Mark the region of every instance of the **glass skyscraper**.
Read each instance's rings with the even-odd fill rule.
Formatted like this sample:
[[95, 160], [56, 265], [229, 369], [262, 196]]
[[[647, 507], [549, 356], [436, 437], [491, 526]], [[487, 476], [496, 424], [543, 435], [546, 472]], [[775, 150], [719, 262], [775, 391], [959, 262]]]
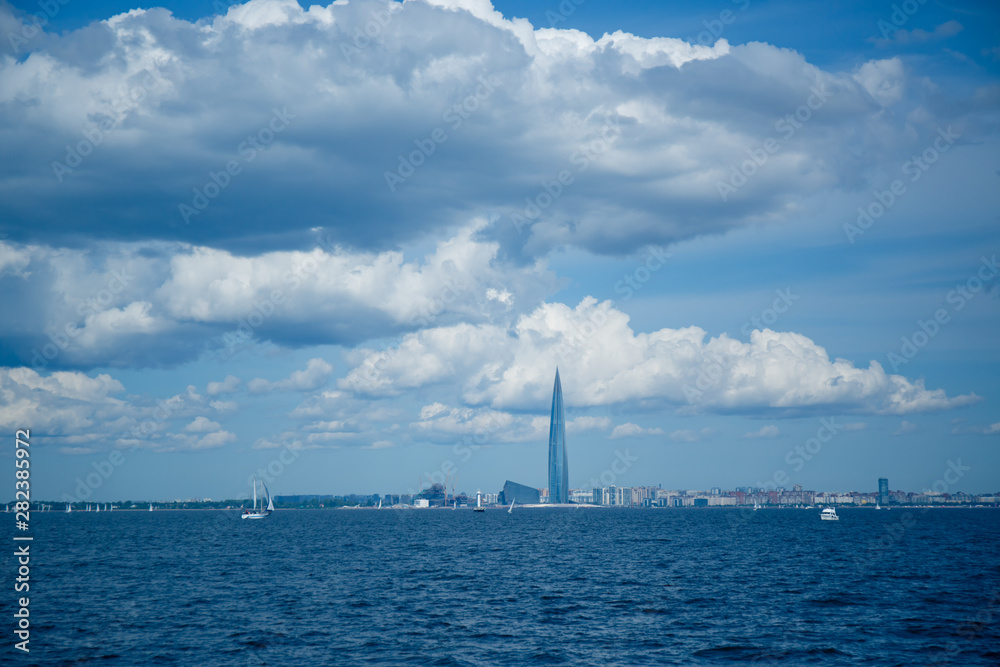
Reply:
[[555, 378], [550, 423], [548, 469], [549, 503], [569, 503], [568, 464], [566, 450], [564, 414], [562, 392], [559, 374], [557, 367]]
[[878, 478], [878, 502], [882, 505], [888, 506], [890, 501], [888, 482], [887, 478]]

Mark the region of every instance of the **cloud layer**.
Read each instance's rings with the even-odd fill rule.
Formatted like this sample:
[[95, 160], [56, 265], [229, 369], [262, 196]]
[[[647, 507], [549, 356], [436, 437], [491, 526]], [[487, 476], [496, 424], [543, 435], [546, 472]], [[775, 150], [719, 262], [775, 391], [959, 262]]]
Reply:
[[814, 410], [883, 414], [901, 414], [948, 409], [978, 401], [975, 395], [948, 397], [942, 389], [928, 390], [921, 381], [886, 373], [876, 360], [863, 369], [844, 359], [831, 359], [823, 348], [799, 333], [753, 330], [747, 343], [724, 335], [711, 338], [698, 326], [636, 334], [629, 325], [629, 317], [608, 303], [587, 297], [574, 308], [550, 302], [519, 318], [510, 328], [490, 324], [435, 327], [405, 336], [399, 345], [383, 351], [361, 351], [355, 367], [340, 383], [342, 389], [373, 396], [388, 395], [444, 383], [459, 385], [462, 398], [470, 405], [487, 405], [495, 409], [527, 409], [544, 403], [556, 364], [564, 363], [564, 393], [568, 405], [595, 406], [650, 402], [715, 412], [773, 411], [782, 415]]
[[[40, 34], [0, 60], [0, 146], [20, 158], [0, 166], [0, 230], [18, 242], [68, 244], [91, 238], [174, 240], [242, 252], [308, 246], [311, 228], [323, 227], [344, 245], [378, 250], [490, 211], [496, 222], [490, 230], [509, 252], [536, 256], [564, 243], [612, 254], [794, 216], [803, 199], [832, 187], [860, 189], [925, 145], [940, 126], [951, 124], [968, 140], [983, 132], [995, 92], [971, 90], [966, 104], [938, 105], [943, 83], [910, 71], [899, 58], [869, 61], [851, 72], [824, 71], [797, 53], [764, 43], [693, 45], [669, 36], [647, 39], [618, 31], [595, 39], [579, 31], [539, 27], [499, 15], [487, 1], [415, 0], [399, 4], [362, 0], [303, 9], [293, 0], [254, 0], [193, 24], [160, 9], [136, 10], [63, 35]], [[19, 21], [5, 5], [0, 12], [10, 26]], [[137, 325], [144, 315], [139, 309], [122, 316]], [[45, 200], [44, 211], [28, 204]]]
[[[481, 220], [465, 227], [417, 261], [406, 261], [402, 252], [349, 252], [320, 235], [310, 251], [275, 251], [249, 257], [204, 247], [173, 244], [137, 244], [109, 243], [90, 249], [61, 249], [0, 243], [0, 285], [22, 316], [0, 321], [1, 364], [30, 366], [37, 370], [101, 366], [133, 366], [169, 364], [190, 360], [207, 351], [228, 357], [260, 340], [295, 347], [313, 344], [352, 344], [443, 322], [465, 321], [478, 322], [507, 317], [511, 309], [529, 308], [555, 288], [555, 278], [542, 263], [517, 267], [497, 261], [498, 243], [476, 239]], [[210, 387], [209, 393], [224, 393], [225, 387]]]
[[208, 400], [190, 385], [185, 393], [159, 400], [152, 397], [123, 396], [124, 386], [106, 373], [91, 378], [82, 373], [62, 371], [43, 376], [28, 368], [0, 368], [0, 427], [10, 431], [30, 425], [32, 432], [58, 447], [63, 454], [87, 454], [113, 448], [132, 450], [140, 448], [162, 451], [193, 450], [216, 448], [236, 441], [237, 436], [205, 415], [218, 415], [229, 411], [229, 405]]

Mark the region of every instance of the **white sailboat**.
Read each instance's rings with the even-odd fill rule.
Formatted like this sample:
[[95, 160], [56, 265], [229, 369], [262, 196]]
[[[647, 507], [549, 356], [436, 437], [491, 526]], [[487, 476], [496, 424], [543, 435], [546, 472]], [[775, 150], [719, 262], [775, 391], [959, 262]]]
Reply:
[[149, 506], [149, 511], [152, 512], [153, 510], [153, 506], [151, 502]]
[[877, 501], [876, 508], [874, 509], [878, 510], [882, 509], [880, 507], [880, 505]]
[[[261, 479], [261, 483], [264, 493], [261, 499], [261, 507], [258, 511], [257, 504], [257, 480], [255, 475], [254, 477], [253, 491], [254, 495], [254, 502], [253, 509], [244, 509], [241, 519], [259, 519], [266, 518], [270, 513], [274, 511], [273, 502], [265, 483]], [[267, 500], [266, 507], [264, 505], [264, 496]]]
[[382, 500], [380, 497], [379, 502], [377, 508], [377, 510], [381, 510], [382, 506]]
[[754, 504], [754, 511], [756, 511], [760, 509], [761, 507], [757, 501], [755, 499]]
[[67, 503], [65, 512], [69, 514], [72, 510], [72, 508], [71, 504]]
[[515, 499], [513, 498], [510, 506], [508, 510], [508, 514], [512, 514], [513, 506], [514, 508]]

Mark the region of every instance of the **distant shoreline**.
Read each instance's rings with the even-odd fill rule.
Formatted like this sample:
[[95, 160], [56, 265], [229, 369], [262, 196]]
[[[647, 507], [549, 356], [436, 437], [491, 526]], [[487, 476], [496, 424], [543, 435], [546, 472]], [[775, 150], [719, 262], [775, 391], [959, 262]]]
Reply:
[[[515, 505], [514, 509], [580, 509], [584, 508], [599, 509], [658, 510], [753, 510], [753, 506], [749, 505], [738, 506], [672, 507], [655, 506], [651, 507], [581, 504], [527, 504]], [[822, 507], [834, 507], [839, 510], [868, 510], [885, 511], [892, 509], [999, 509], [993, 505], [894, 505], [890, 508], [877, 508], [872, 506], [832, 505], [825, 505]], [[277, 507], [274, 511], [306, 511], [379, 510], [376, 506], [343, 506], [339, 507]], [[245, 508], [239, 507], [220, 507], [196, 508], [164, 506], [160, 507], [154, 506], [153, 511], [210, 511], [239, 512]], [[449, 506], [422, 507], [393, 505], [380, 508], [387, 511], [398, 510], [454, 510]], [[762, 506], [760, 510], [821, 510], [820, 506], [811, 507], [781, 506]], [[101, 510], [101, 512], [150, 512], [149, 508], [116, 508], [112, 510]], [[67, 513], [64, 508], [46, 510], [32, 509], [32, 513]], [[508, 506], [495, 505], [483, 508], [489, 510], [507, 510]], [[71, 513], [101, 513], [82, 509], [73, 509]], [[475, 507], [467, 506], [456, 510], [473, 511]]]

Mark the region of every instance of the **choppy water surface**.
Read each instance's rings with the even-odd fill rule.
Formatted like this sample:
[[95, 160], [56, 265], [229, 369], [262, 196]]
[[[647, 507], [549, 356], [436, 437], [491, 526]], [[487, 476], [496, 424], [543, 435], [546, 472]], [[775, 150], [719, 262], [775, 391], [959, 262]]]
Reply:
[[[280, 511], [263, 521], [242, 521], [235, 512], [137, 512], [32, 514], [31, 656], [14, 651], [9, 619], [4, 664], [199, 665], [320, 665], [751, 664], [1000, 664], [1000, 510], [841, 510], [840, 522], [820, 522], [817, 510], [647, 510], [523, 509], [484, 512], [433, 510]], [[14, 608], [12, 549], [5, 549], [4, 617]], [[12, 521], [4, 521], [6, 542], [11, 545]]]

